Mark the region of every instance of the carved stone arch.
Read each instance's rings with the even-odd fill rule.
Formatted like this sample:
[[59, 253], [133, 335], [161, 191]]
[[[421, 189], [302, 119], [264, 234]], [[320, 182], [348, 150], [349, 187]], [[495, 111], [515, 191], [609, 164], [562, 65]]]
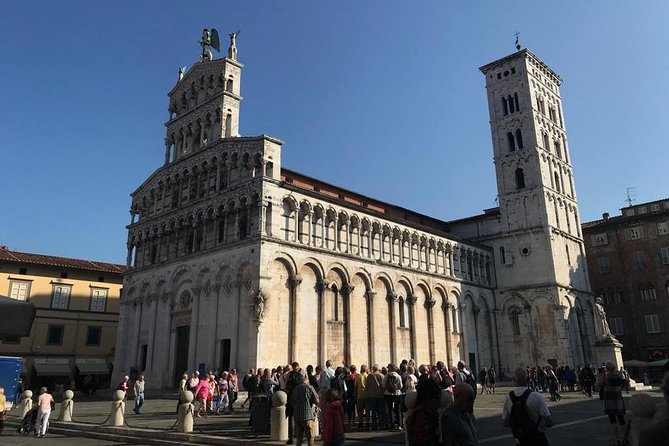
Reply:
[[187, 265], [183, 264], [178, 266], [172, 274], [169, 280], [169, 288], [173, 290], [175, 289], [185, 280], [191, 281], [191, 277], [190, 277], [192, 273], [191, 268]]
[[308, 257], [301, 262], [300, 267], [298, 271], [305, 267], [310, 267], [314, 272], [316, 274], [317, 280], [323, 280], [326, 276], [324, 267], [321, 261], [313, 257]]
[[285, 266], [289, 273], [291, 277], [294, 277], [297, 273], [298, 270], [296, 261], [294, 259], [291, 255], [282, 251], [278, 251], [273, 258], [273, 260], [281, 263]]
[[531, 307], [529, 300], [523, 295], [519, 293], [515, 292], [508, 295], [507, 296], [502, 303], [501, 308], [504, 313], [508, 313], [510, 307], [514, 307], [519, 308], [523, 312], [529, 311]]
[[207, 266], [203, 266], [198, 272], [196, 278], [194, 282], [194, 287], [201, 288], [206, 285], [208, 281], [211, 281], [212, 273], [211, 269]]
[[295, 211], [299, 209], [299, 204], [296, 198], [291, 194], [287, 194], [289, 195], [285, 195], [282, 199], [282, 203], [287, 203], [291, 206], [291, 211]]
[[340, 276], [342, 281], [342, 286], [350, 283], [350, 276], [348, 271], [345, 266], [338, 262], [334, 262], [329, 265], [327, 275], [326, 277], [330, 277], [331, 273], [334, 272]]
[[373, 280], [371, 275], [366, 269], [362, 268], [358, 268], [353, 275], [353, 277], [359, 277], [365, 286], [365, 290], [369, 291], [369, 290], [373, 289]]
[[394, 287], [393, 282], [389, 275], [388, 274], [384, 272], [380, 272], [379, 274], [378, 272], [374, 278], [374, 281], [382, 281], [389, 292], [394, 292]]
[[395, 291], [398, 295], [401, 295], [406, 298], [406, 297], [413, 296], [414, 292], [414, 287], [410, 280], [405, 276], [400, 276], [396, 282], [396, 286], [394, 287]]
[[[415, 287], [416, 289], [420, 288], [423, 291], [426, 301], [428, 301], [432, 299], [432, 295], [430, 286], [429, 286], [425, 280], [419, 279], [416, 283]], [[426, 302], [420, 302], [420, 304], [424, 304]]]

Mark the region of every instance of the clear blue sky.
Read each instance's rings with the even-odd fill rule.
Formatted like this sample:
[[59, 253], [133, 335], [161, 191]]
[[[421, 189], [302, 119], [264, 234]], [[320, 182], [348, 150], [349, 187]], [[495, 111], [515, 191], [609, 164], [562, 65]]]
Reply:
[[582, 221], [596, 219], [623, 206], [626, 186], [634, 187], [638, 203], [667, 197], [669, 73], [669, 1], [435, 1], [416, 2], [386, 1], [259, 1], [171, 2], [161, 1], [3, 1], [0, 19], [0, 156], [3, 210], [0, 214], [0, 242], [18, 250], [124, 263], [130, 193], [163, 162], [167, 93], [175, 83], [179, 66], [193, 64], [199, 56], [198, 40], [203, 27], [217, 27], [222, 34], [241, 28], [238, 59], [244, 64], [240, 126], [242, 135], [269, 134], [284, 139], [283, 165], [358, 192], [446, 220], [473, 215], [493, 206], [496, 192], [484, 81], [477, 67], [513, 52], [514, 31], [520, 31], [522, 44], [533, 51], [563, 77], [562, 95]]

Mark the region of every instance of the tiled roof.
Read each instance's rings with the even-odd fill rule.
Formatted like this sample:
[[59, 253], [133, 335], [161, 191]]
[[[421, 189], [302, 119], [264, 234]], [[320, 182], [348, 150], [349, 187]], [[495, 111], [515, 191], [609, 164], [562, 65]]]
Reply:
[[18, 252], [9, 250], [5, 247], [0, 247], [0, 261], [6, 261], [29, 264], [33, 264], [62, 267], [69, 268], [120, 274], [124, 273], [126, 268], [125, 265], [71, 258], [38, 254]]

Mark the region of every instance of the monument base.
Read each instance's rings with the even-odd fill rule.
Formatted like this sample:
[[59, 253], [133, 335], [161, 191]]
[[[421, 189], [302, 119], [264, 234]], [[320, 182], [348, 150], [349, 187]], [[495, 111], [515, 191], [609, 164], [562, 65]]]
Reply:
[[614, 336], [607, 336], [599, 339], [595, 342], [595, 349], [598, 362], [597, 367], [602, 363], [611, 362], [615, 364], [616, 370], [620, 370], [623, 365], [622, 352], [621, 354], [622, 345]]

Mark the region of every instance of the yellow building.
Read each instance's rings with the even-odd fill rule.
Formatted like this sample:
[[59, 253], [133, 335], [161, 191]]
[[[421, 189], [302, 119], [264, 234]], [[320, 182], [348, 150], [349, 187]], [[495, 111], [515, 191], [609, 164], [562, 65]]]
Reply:
[[94, 388], [109, 388], [119, 316], [119, 302], [125, 266], [116, 264], [11, 251], [2, 245], [0, 249], [0, 294], [16, 299], [32, 302], [37, 310], [30, 337], [19, 339], [7, 339], [0, 341], [0, 355], [24, 357], [22, 375], [27, 390], [45, 386], [57, 392], [74, 385], [77, 390], [89, 391]]

